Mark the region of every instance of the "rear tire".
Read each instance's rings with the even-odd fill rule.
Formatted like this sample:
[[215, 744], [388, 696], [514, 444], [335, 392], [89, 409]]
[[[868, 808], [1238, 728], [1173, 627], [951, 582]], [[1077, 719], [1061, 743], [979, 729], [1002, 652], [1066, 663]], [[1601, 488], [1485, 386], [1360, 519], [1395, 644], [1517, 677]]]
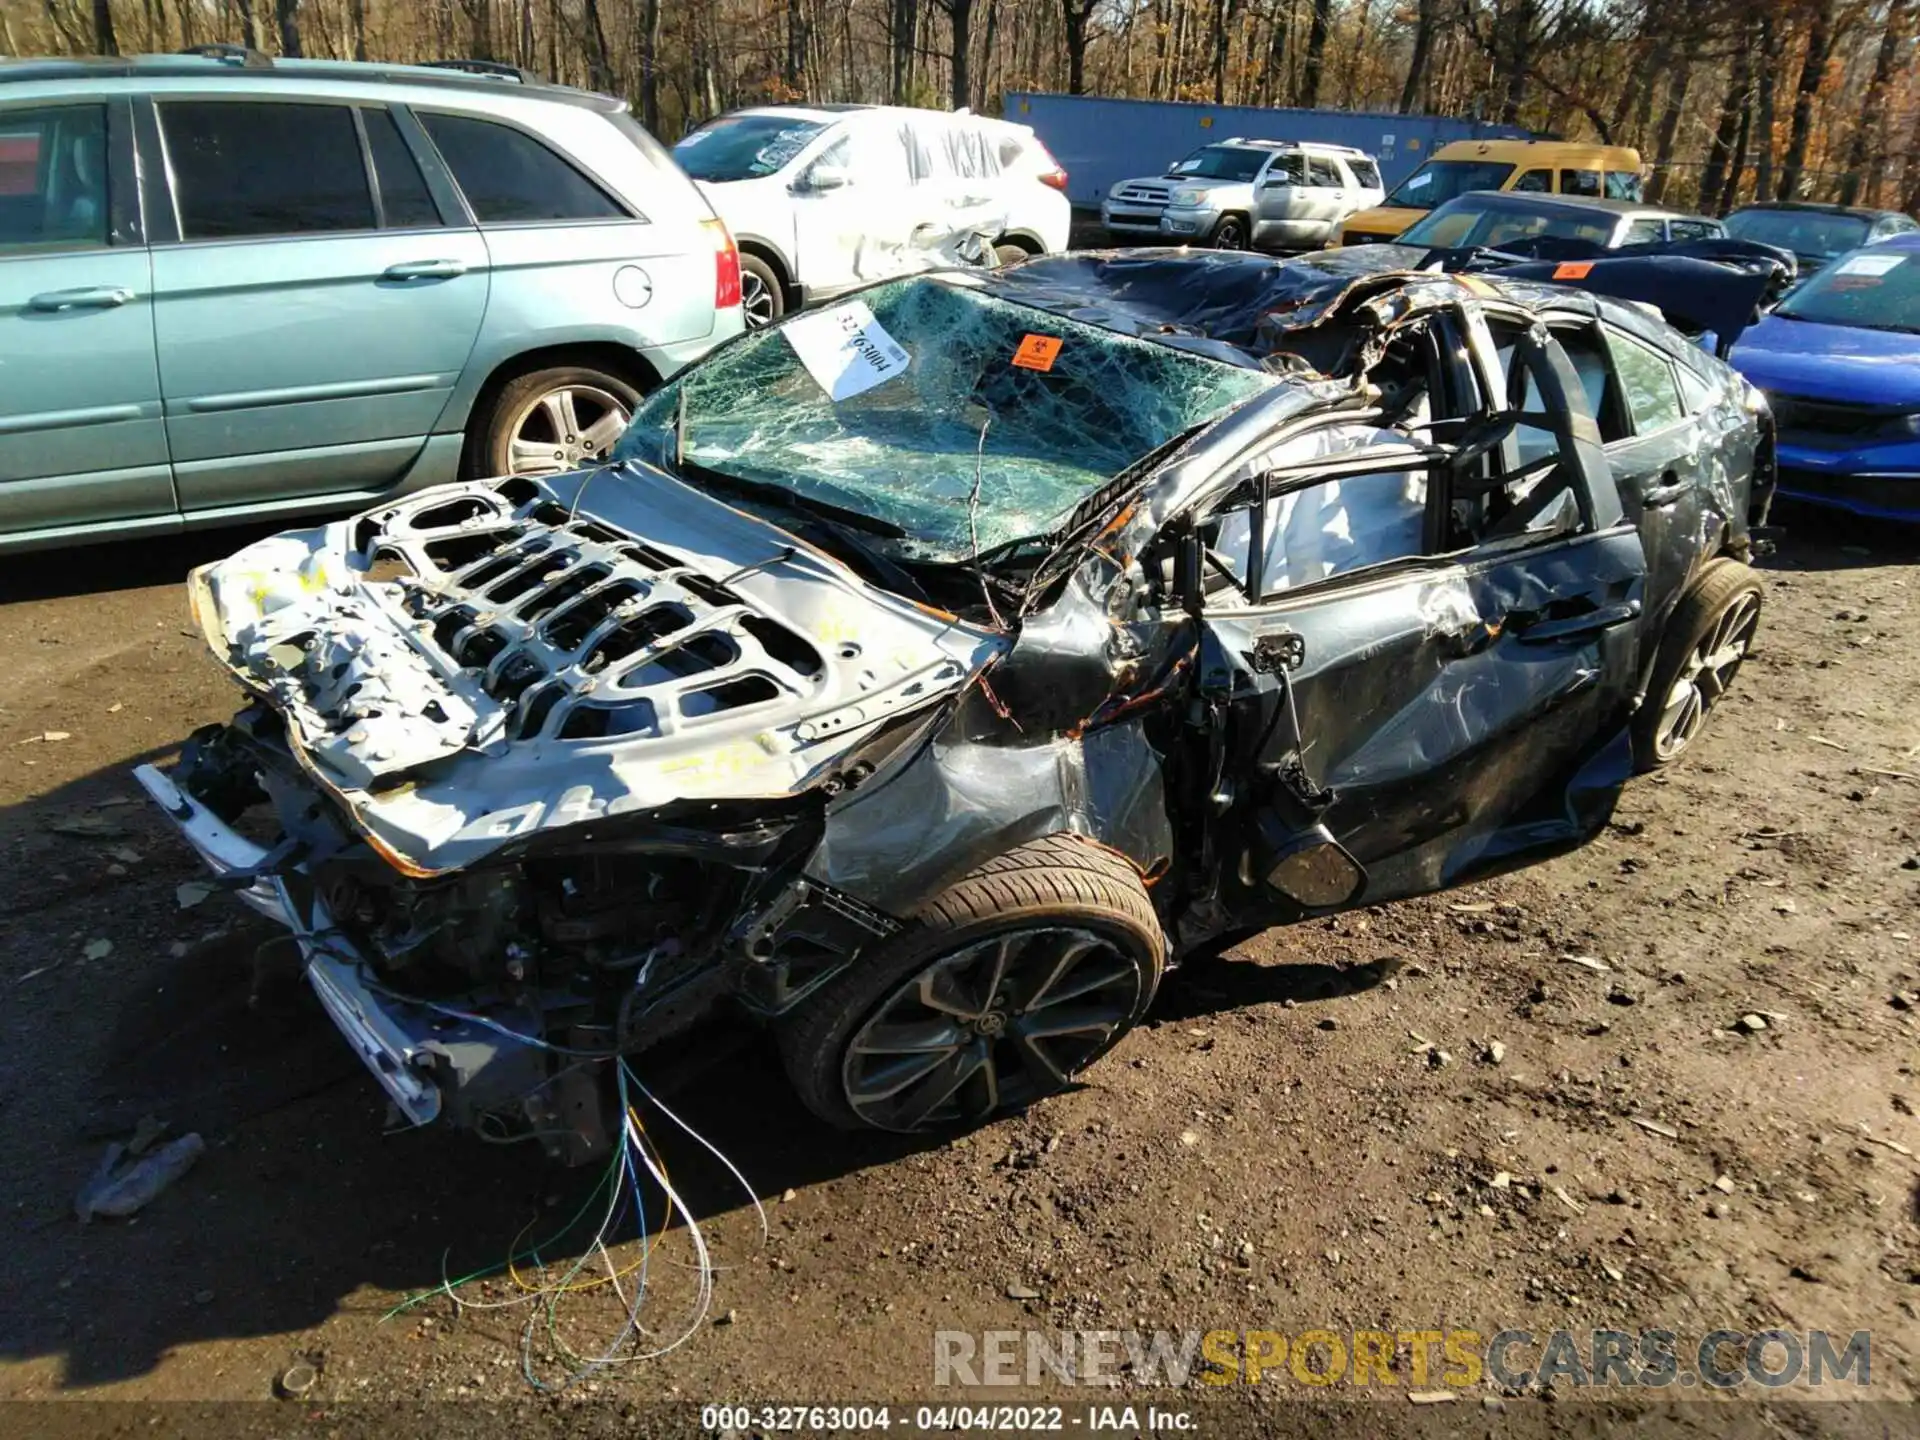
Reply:
[[1761, 616], [1762, 590], [1757, 572], [1735, 559], [1721, 557], [1709, 562], [1679, 600], [1664, 631], [1644, 702], [1631, 725], [1636, 767], [1645, 772], [1673, 762], [1696, 739], [1712, 709], [1725, 694], [1751, 646]]
[[1062, 833], [1029, 843], [987, 862], [921, 906], [910, 929], [863, 957], [788, 1018], [778, 1035], [784, 1065], [800, 1099], [819, 1117], [841, 1128], [913, 1132], [970, 1126], [1068, 1087], [1074, 1074], [1110, 1049], [1143, 1014], [1158, 988], [1166, 938], [1138, 873], [1124, 858], [1082, 837]]
[[513, 474], [556, 474], [594, 464], [611, 452], [641, 398], [641, 389], [625, 376], [588, 366], [566, 365], [538, 369], [516, 377], [502, 386], [469, 427], [469, 451], [477, 478]]

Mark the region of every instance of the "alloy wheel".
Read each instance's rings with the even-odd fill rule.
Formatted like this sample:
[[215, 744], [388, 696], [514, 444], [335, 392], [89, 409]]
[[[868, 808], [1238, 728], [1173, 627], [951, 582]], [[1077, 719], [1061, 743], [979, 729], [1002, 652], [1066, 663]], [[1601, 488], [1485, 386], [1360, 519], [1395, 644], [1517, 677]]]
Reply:
[[909, 1131], [982, 1120], [1003, 1107], [1020, 1105], [1064, 1087], [1128, 1025], [1141, 1001], [1142, 969], [1110, 939], [1078, 927], [1026, 927], [969, 943], [935, 960], [885, 998], [848, 1044], [843, 1069], [845, 1099], [861, 1120], [882, 1130]]
[[747, 329], [758, 329], [770, 324], [775, 318], [774, 295], [761, 276], [743, 267], [741, 275], [741, 298], [744, 318]]
[[1225, 250], [1240, 250], [1245, 248], [1245, 236], [1240, 222], [1233, 219], [1221, 220], [1216, 228], [1213, 241], [1214, 248]]
[[1697, 736], [1709, 711], [1725, 693], [1747, 653], [1757, 629], [1760, 611], [1760, 598], [1750, 591], [1737, 595], [1694, 649], [1664, 699], [1662, 712], [1655, 736], [1655, 751], [1661, 762], [1675, 757]]
[[631, 419], [625, 400], [604, 387], [578, 383], [561, 386], [533, 397], [511, 423], [509, 453], [512, 474], [536, 475], [560, 473], [607, 458]]

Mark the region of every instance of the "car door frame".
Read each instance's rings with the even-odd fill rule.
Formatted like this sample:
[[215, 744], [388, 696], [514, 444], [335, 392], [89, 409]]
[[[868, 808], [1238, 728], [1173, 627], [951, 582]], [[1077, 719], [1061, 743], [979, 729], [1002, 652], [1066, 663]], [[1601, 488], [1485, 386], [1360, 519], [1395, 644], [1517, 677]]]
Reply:
[[[152, 444], [140, 446], [146, 457], [133, 465], [125, 465], [125, 437], [106, 442], [117, 464], [82, 468], [0, 482], [0, 501], [16, 486], [31, 487], [30, 512], [46, 513], [51, 500], [54, 516], [17, 529], [11, 506], [0, 503], [0, 549], [29, 548], [92, 533], [127, 535], [170, 532], [180, 527], [178, 499], [165, 432], [161, 379], [153, 339], [152, 257], [145, 213], [134, 96], [121, 92], [7, 98], [0, 113], [98, 107], [104, 114], [106, 149], [106, 243], [0, 256], [0, 268], [24, 275], [28, 267], [49, 267], [71, 261], [126, 260], [140, 279], [133, 296], [110, 301], [120, 318], [140, 317], [136, 325], [145, 334], [144, 371], [150, 392], [123, 403], [93, 403], [7, 417], [9, 434], [25, 436], [47, 427], [68, 440], [84, 440], [106, 427], [132, 425], [152, 429]], [[87, 486], [103, 497], [100, 505], [72, 506], [54, 497]], [[84, 306], [46, 317], [50, 323], [85, 322], [94, 309]], [[72, 287], [58, 282], [47, 285], [36, 275], [26, 287], [36, 297]], [[141, 511], [133, 515], [111, 513], [130, 501]], [[131, 300], [138, 310], [122, 309]]]
[[[1309, 217], [1314, 243], [1322, 244], [1336, 233], [1349, 212], [1346, 203], [1350, 178], [1336, 155], [1310, 150], [1302, 151], [1309, 191], [1312, 195], [1312, 208]], [[1332, 187], [1314, 181], [1313, 168], [1315, 161], [1329, 168], [1336, 182]]]
[[[1202, 593], [1180, 596], [1202, 633], [1195, 683], [1204, 708], [1225, 731], [1214, 809], [1203, 846], [1220, 878], [1206, 900], [1227, 926], [1280, 923], [1315, 911], [1259, 881], [1275, 858], [1318, 836], [1347, 848], [1371, 873], [1349, 903], [1374, 903], [1438, 889], [1525, 864], [1584, 842], [1604, 823], [1633, 765], [1626, 726], [1637, 692], [1645, 557], [1638, 532], [1624, 515], [1592, 422], [1565, 403], [1576, 373], [1551, 337], [1528, 351], [1549, 369], [1541, 384], [1582, 520], [1577, 532], [1532, 538], [1526, 533], [1446, 551], [1444, 523], [1455, 496], [1437, 468], [1429, 474], [1426, 554], [1378, 563], [1238, 606], [1210, 604]], [[1409, 705], [1382, 721], [1380, 754], [1405, 767], [1388, 791], [1369, 791], [1363, 774], [1348, 813], [1340, 813], [1345, 778], [1314, 770], [1313, 735], [1303, 732], [1298, 688], [1344, 658], [1312, 653], [1329, 635], [1359, 646], [1354, 663], [1392, 669], [1385, 691], [1406, 678], [1397, 668], [1415, 662], [1456, 683], [1400, 698]], [[1462, 766], [1447, 775], [1419, 767], [1420, 735], [1394, 726], [1443, 693], [1502, 726], [1543, 720], [1566, 731], [1522, 795], [1512, 777], [1527, 752], [1494, 749], [1495, 728], [1450, 762]], [[1456, 410], [1463, 382], [1490, 397], [1500, 371], [1483, 318], [1468, 307], [1440, 319], [1441, 353]], [[1228, 468], [1187, 508], [1187, 524], [1216, 513], [1246, 485]], [[1313, 425], [1367, 417], [1348, 413], [1284, 425], [1241, 453], [1258, 453]], [[1316, 475], [1287, 481], [1301, 489], [1357, 469], [1316, 462]], [[1175, 572], [1196, 582], [1196, 562], [1184, 561]], [[1373, 470], [1408, 468], [1403, 454]], [[1477, 718], [1462, 708], [1458, 724], [1469, 732]], [[1399, 644], [1373, 644], [1391, 633]]]
[[[847, 223], [831, 212], [860, 208], [862, 192], [874, 196], [876, 181], [858, 179], [863, 129], [878, 130], [875, 112], [852, 112], [828, 126], [793, 163], [789, 188], [794, 236], [793, 255], [797, 283], [805, 303], [813, 306], [871, 282], [858, 269], [860, 225]], [[848, 146], [850, 183], [836, 190], [816, 191], [805, 185], [809, 173], [833, 147], [843, 142]], [[926, 202], [925, 190], [915, 182], [903, 145], [901, 159], [902, 188], [894, 203], [906, 209], [906, 235], [923, 221], [914, 217]]]
[[[183, 448], [172, 421], [224, 413], [264, 417], [287, 406], [326, 406], [359, 398], [377, 402], [426, 389], [424, 374], [297, 387], [291, 392], [239, 393], [187, 399], [177, 409], [168, 374], [167, 333], [157, 311], [155, 327], [162, 388], [174, 460], [175, 488], [183, 523], [189, 528], [220, 524], [239, 516], [371, 503], [385, 495], [456, 474], [463, 437], [442, 433], [443, 421], [455, 404], [488, 314], [491, 265], [486, 241], [448, 169], [408, 101], [338, 90], [237, 92], [208, 84], [150, 91], [134, 96], [135, 131], [143, 175], [142, 210], [155, 260], [156, 306], [162, 305], [160, 254], [191, 248], [308, 245], [417, 237], [432, 259], [436, 237], [458, 240], [457, 269], [444, 279], [425, 273], [415, 283], [434, 286], [450, 283], [480, 287], [472, 332], [431, 416], [423, 412], [415, 433], [388, 437], [343, 436], [336, 442], [201, 456]], [[181, 228], [178, 189], [162, 133], [161, 107], [170, 103], [317, 106], [349, 111], [366, 176], [374, 223], [371, 228], [214, 237], [186, 237]], [[438, 216], [436, 226], [387, 227], [382, 189], [371, 158], [363, 111], [386, 111], [421, 175]], [[504, 124], [547, 146], [534, 130], [515, 121], [449, 106], [446, 113]], [[238, 488], [230, 495], [214, 493], [231, 477]], [[585, 172], [620, 204], [618, 192]], [[368, 283], [385, 284], [383, 276], [369, 274]]]
[[[1265, 160], [1251, 183], [1253, 231], [1251, 237], [1253, 248], [1263, 250], [1285, 250], [1303, 248], [1312, 242], [1303, 238], [1312, 227], [1297, 213], [1307, 176], [1305, 153], [1298, 149], [1276, 151]], [[1300, 177], [1297, 183], [1289, 178], [1274, 184], [1275, 170], [1289, 160], [1298, 161]], [[1269, 195], [1274, 197], [1275, 217], [1268, 218]]]

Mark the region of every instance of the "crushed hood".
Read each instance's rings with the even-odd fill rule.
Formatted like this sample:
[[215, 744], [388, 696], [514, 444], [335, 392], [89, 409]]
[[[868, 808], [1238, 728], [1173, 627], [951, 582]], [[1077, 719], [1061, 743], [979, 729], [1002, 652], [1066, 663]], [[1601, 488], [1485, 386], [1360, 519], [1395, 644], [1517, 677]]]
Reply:
[[815, 785], [882, 723], [958, 691], [1004, 647], [994, 635], [876, 589], [793, 535], [635, 462], [538, 481], [520, 478], [439, 488], [323, 528], [273, 536], [193, 575], [194, 609], [210, 643], [242, 681], [285, 715], [293, 752], [396, 865], [420, 873], [455, 869], [532, 832], [689, 801], [786, 797]]

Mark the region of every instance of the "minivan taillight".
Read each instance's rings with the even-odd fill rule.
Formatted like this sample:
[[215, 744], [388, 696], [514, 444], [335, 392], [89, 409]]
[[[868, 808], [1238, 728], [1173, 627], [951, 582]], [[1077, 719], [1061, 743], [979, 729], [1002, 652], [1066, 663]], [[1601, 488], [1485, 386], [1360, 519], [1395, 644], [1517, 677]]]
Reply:
[[715, 281], [714, 308], [723, 310], [740, 306], [742, 299], [739, 253], [735, 243], [722, 220], [715, 218], [701, 221], [702, 228], [707, 229], [713, 241], [715, 258]]
[[1042, 184], [1062, 192], [1066, 192], [1068, 187], [1068, 176], [1064, 169], [1060, 168], [1056, 165], [1053, 169], [1041, 173], [1038, 177]]

